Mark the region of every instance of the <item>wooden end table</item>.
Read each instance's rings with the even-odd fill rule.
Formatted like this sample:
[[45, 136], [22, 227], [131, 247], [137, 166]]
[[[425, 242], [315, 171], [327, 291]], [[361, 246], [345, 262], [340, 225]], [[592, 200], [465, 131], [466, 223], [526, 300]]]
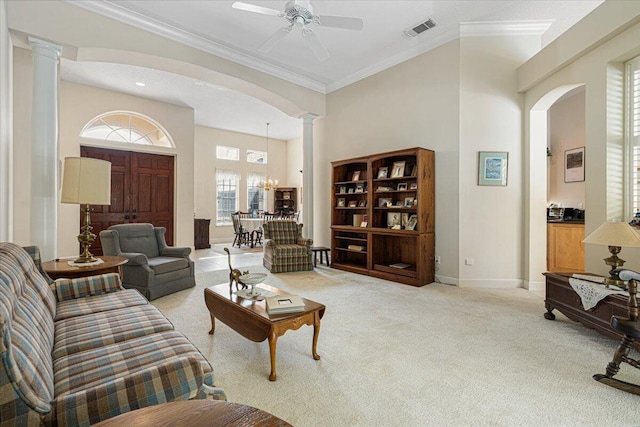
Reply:
[[184, 401], [175, 401], [151, 406], [131, 411], [95, 424], [96, 427], [119, 427], [124, 426], [147, 427], [171, 427], [178, 426], [201, 427], [246, 426], [259, 426], [290, 427], [290, 424], [266, 412], [250, 406], [223, 401], [205, 400], [188, 400]]
[[[204, 292], [205, 302], [210, 312], [211, 322], [211, 329], [208, 334], [213, 334], [215, 330], [215, 317], [244, 337], [255, 342], [261, 342], [268, 338], [270, 351], [271, 369], [269, 381], [276, 381], [276, 349], [277, 339], [290, 330], [296, 330], [305, 325], [313, 325], [314, 329], [312, 348], [312, 355], [315, 360], [321, 359], [316, 350], [320, 327], [320, 321], [325, 311], [325, 306], [316, 302], [302, 298], [305, 305], [304, 311], [270, 315], [266, 309], [264, 297], [256, 297], [249, 299], [239, 297], [230, 290], [230, 286], [227, 283], [206, 288]], [[288, 293], [274, 287], [262, 284], [259, 287], [279, 295], [288, 295]]]
[[105, 262], [99, 264], [86, 266], [72, 266], [67, 263], [73, 259], [57, 260], [49, 261], [42, 264], [44, 271], [54, 280], [61, 278], [76, 278], [115, 272], [119, 274], [122, 280], [122, 265], [126, 264], [128, 260], [124, 257], [114, 256], [99, 256], [95, 258], [101, 259]]

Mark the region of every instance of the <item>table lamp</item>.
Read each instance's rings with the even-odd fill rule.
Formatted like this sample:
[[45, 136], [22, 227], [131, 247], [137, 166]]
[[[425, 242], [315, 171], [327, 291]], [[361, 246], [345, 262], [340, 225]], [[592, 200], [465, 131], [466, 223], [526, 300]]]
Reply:
[[607, 245], [612, 256], [604, 259], [605, 263], [611, 267], [610, 272], [610, 277], [605, 279], [605, 284], [619, 286], [617, 287], [625, 288], [624, 282], [615, 275], [614, 270], [622, 266], [626, 261], [618, 257], [622, 247], [640, 247], [640, 236], [631, 226], [624, 222], [605, 222], [583, 240], [584, 243], [589, 244]]
[[89, 251], [91, 244], [95, 241], [96, 235], [91, 232], [92, 228], [90, 218], [90, 205], [110, 205], [111, 200], [111, 163], [107, 161], [84, 157], [66, 157], [64, 164], [64, 172], [61, 199], [61, 203], [81, 204], [84, 211], [84, 225], [78, 239], [82, 246], [82, 254], [73, 262], [81, 264], [98, 261]]

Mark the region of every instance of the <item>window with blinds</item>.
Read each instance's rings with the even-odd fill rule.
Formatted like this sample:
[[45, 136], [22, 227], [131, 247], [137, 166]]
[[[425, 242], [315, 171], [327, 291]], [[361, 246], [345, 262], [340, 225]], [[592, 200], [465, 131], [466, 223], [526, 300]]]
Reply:
[[630, 161], [631, 165], [630, 169], [631, 175], [630, 195], [632, 211], [634, 215], [640, 214], [640, 57], [637, 57], [626, 63], [626, 115], [626, 141], [629, 147]]
[[240, 178], [240, 173], [236, 171], [224, 170], [216, 170], [216, 225], [232, 225], [231, 214], [239, 210], [238, 190]]
[[265, 192], [264, 187], [260, 188], [260, 182], [264, 183], [266, 180], [266, 175], [262, 174], [253, 173], [249, 173], [247, 179], [247, 204], [249, 212], [260, 211], [265, 211], [264, 203], [265, 197]]

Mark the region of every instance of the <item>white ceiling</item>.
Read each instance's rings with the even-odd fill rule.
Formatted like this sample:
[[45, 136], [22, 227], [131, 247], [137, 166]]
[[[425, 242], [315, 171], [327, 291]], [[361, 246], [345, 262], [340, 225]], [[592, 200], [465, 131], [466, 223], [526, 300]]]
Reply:
[[[295, 28], [266, 55], [256, 52], [259, 46], [287, 23], [283, 18], [253, 13], [232, 8], [233, 1], [179, 0], [65, 0], [70, 3], [171, 38], [194, 41], [194, 45], [224, 57], [324, 93], [332, 91], [454, 39], [460, 35], [461, 23], [506, 23], [520, 31], [541, 31], [543, 46], [552, 41], [600, 4], [603, 0], [587, 1], [570, 0], [494, 1], [419, 1], [311, 0], [315, 14], [360, 17], [364, 22], [364, 30], [358, 31], [312, 26], [318, 37], [331, 55], [327, 61], [319, 62], [309, 48], [299, 29]], [[64, 79], [194, 108], [196, 124], [264, 136], [267, 122], [273, 123], [269, 128], [270, 137], [288, 140], [302, 136], [301, 119], [295, 119], [262, 102], [237, 92], [169, 73], [132, 66], [97, 63], [79, 63], [63, 59], [60, 76]], [[433, 18], [438, 25], [413, 39], [405, 35], [402, 31], [428, 19]], [[286, 0], [246, 0], [245, 2], [284, 11]], [[136, 81], [145, 81], [146, 87], [135, 86]]]

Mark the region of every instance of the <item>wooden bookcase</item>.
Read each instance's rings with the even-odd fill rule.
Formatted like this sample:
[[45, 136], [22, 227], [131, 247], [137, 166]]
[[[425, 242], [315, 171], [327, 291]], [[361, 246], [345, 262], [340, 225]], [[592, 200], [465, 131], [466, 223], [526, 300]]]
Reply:
[[434, 282], [434, 256], [435, 244], [434, 227], [435, 205], [435, 175], [434, 152], [421, 148], [413, 148], [369, 156], [332, 162], [332, 233], [331, 245], [332, 267], [344, 270], [417, 286], [421, 286]]
[[293, 187], [278, 187], [274, 192], [274, 213], [278, 213], [288, 215], [292, 214], [297, 211], [297, 188]]

